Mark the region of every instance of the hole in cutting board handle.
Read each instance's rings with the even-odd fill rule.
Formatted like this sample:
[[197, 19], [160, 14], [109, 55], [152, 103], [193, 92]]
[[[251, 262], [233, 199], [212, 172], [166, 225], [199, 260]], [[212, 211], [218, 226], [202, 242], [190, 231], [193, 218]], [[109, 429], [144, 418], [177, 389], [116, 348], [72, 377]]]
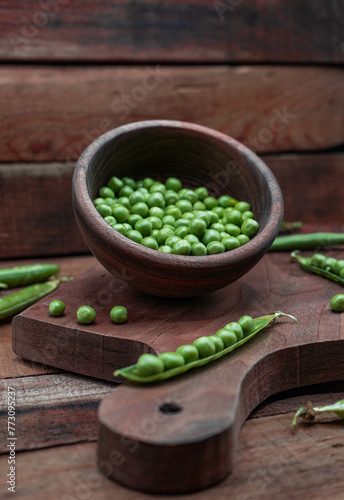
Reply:
[[184, 409], [176, 403], [170, 402], [166, 402], [159, 406], [159, 411], [165, 414], [170, 415], [174, 414], [179, 413]]

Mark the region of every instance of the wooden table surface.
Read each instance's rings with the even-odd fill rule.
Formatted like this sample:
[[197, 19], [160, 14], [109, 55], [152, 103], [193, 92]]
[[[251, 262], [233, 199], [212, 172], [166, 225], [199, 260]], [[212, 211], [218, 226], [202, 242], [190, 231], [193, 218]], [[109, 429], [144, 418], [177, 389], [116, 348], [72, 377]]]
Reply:
[[[96, 468], [97, 410], [99, 402], [116, 385], [58, 370], [18, 358], [11, 350], [11, 322], [4, 320], [0, 325], [1, 424], [0, 429], [0, 498], [13, 498], [13, 493], [7, 490], [8, 457], [7, 438], [7, 387], [13, 387], [16, 392], [16, 470], [17, 482], [15, 495], [17, 499], [82, 500], [140, 500], [166, 497], [145, 494], [128, 489], [105, 478]], [[344, 380], [290, 391], [276, 395], [259, 406], [250, 416], [242, 428], [239, 439], [237, 459], [233, 473], [217, 486], [192, 495], [178, 495], [179, 499], [198, 499], [229, 498], [235, 500], [264, 499], [344, 499], [344, 422], [335, 416], [325, 415], [316, 423], [301, 423], [293, 434], [288, 426], [293, 412], [309, 399], [316, 405], [331, 403], [344, 398]], [[28, 263], [50, 261], [61, 265], [61, 274], [77, 276], [93, 265], [96, 260], [91, 256], [74, 256], [57, 258], [16, 261], [1, 261], [0, 267]]]

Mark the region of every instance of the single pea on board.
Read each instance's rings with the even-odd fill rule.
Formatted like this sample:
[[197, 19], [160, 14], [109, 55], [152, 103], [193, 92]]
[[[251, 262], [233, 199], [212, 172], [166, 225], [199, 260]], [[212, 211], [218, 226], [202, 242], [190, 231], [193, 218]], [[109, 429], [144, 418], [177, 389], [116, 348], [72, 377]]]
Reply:
[[344, 294], [337, 294], [331, 299], [330, 304], [330, 306], [333, 311], [340, 312], [344, 312]]
[[282, 316], [290, 317], [294, 322], [298, 322], [295, 317], [277, 310], [275, 313], [254, 319], [246, 315], [241, 318], [236, 322], [229, 323], [215, 334], [217, 341], [214, 341], [214, 335], [198, 337], [192, 344], [186, 344], [177, 348], [175, 352], [166, 352], [162, 353], [158, 356], [151, 354], [142, 354], [138, 360], [137, 364], [114, 371], [115, 376], [120, 375], [134, 382], [147, 383], [161, 381], [181, 374], [191, 369], [200, 367], [218, 359], [244, 344], [253, 337], [260, 331], [272, 323], [278, 318]]

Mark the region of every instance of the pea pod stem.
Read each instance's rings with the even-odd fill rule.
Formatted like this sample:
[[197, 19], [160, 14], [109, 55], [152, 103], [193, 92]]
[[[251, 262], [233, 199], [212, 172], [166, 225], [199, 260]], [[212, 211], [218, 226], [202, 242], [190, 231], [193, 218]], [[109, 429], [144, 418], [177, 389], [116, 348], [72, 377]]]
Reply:
[[0, 269], [0, 288], [11, 288], [28, 285], [45, 281], [49, 278], [58, 274], [60, 270], [59, 266], [52, 264], [34, 264], [30, 265], [26, 265]]
[[18, 313], [35, 303], [59, 287], [60, 281], [58, 280], [53, 280], [42, 283], [31, 285], [24, 288], [19, 291], [6, 296], [0, 299], [0, 319], [3, 319]]
[[269, 250], [270, 251], [292, 251], [296, 249], [302, 250], [313, 249], [320, 247], [344, 244], [344, 233], [337, 233], [315, 232], [317, 233], [300, 234], [296, 234], [277, 237], [274, 241]]
[[296, 260], [304, 270], [321, 276], [336, 282], [344, 286], [344, 279], [330, 271], [321, 268], [313, 265], [310, 257], [303, 257], [299, 255], [300, 250], [294, 250], [290, 255], [292, 259]]
[[269, 325], [274, 323], [277, 318], [284, 316], [291, 318], [295, 323], [298, 320], [293, 316], [280, 311], [277, 311], [268, 315], [254, 319], [254, 328], [251, 334], [231, 346], [224, 349], [212, 355], [186, 364], [177, 368], [171, 369], [155, 375], [144, 377], [138, 375], [136, 369], [136, 364], [115, 371], [114, 374], [116, 376], [120, 375], [134, 382], [147, 383], [159, 381], [167, 379], [185, 372], [191, 369], [200, 367], [220, 358], [244, 344], [257, 334], [260, 331]]
[[319, 407], [313, 407], [312, 403], [308, 400], [306, 407], [307, 408], [301, 407], [297, 410], [292, 419], [290, 425], [291, 429], [294, 429], [297, 423], [298, 416], [301, 416], [304, 420], [309, 421], [314, 420], [317, 413], [330, 412], [337, 414], [340, 418], [344, 419], [344, 399], [333, 404]]

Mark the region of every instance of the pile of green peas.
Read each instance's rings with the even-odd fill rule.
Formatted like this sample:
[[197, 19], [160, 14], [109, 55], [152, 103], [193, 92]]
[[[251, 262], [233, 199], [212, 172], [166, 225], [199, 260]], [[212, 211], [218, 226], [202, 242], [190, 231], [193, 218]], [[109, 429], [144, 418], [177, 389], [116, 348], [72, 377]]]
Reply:
[[259, 224], [255, 219], [249, 203], [237, 200], [229, 195], [223, 195], [218, 198], [209, 195], [205, 186], [194, 189], [183, 188], [180, 180], [174, 177], [169, 177], [164, 184], [149, 177], [136, 181], [129, 177], [112, 177], [106, 186], [101, 188], [93, 202], [97, 210], [107, 223], [116, 230], [133, 241], [152, 249], [171, 254], [200, 256], [217, 254], [237, 248], [249, 241], [259, 231]]
[[254, 322], [251, 316], [246, 315], [241, 317], [238, 321], [229, 323], [223, 328], [217, 331], [215, 335], [198, 337], [192, 344], [186, 344], [178, 347], [175, 352], [164, 352], [157, 356], [152, 354], [143, 354], [139, 357], [136, 367], [138, 376], [146, 377], [158, 374], [184, 365], [213, 355], [225, 349], [234, 345], [252, 332], [254, 328]]

